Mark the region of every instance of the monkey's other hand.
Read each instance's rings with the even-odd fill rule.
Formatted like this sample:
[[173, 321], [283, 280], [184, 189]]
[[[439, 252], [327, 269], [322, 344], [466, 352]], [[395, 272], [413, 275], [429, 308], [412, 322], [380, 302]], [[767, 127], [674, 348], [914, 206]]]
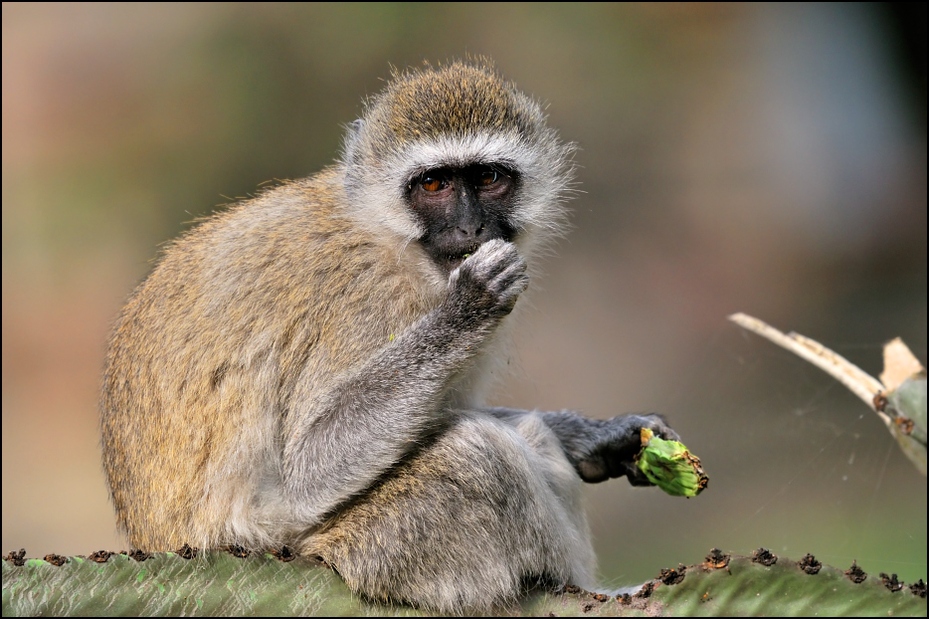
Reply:
[[467, 322], [475, 321], [482, 322], [488, 319], [501, 318], [511, 312], [519, 295], [527, 288], [529, 279], [526, 262], [519, 254], [514, 244], [497, 238], [484, 243], [458, 267], [452, 271], [449, 277], [449, 293], [447, 304], [450, 310], [459, 318]]
[[654, 434], [667, 440], [679, 440], [677, 433], [669, 426], [661, 415], [655, 414], [645, 415], [622, 415], [603, 422], [596, 442], [586, 456], [577, 462], [576, 468], [583, 481], [590, 483], [597, 483], [612, 478], [626, 476], [630, 483], [635, 486], [653, 485], [638, 468], [635, 459], [642, 447], [640, 432], [643, 427], [650, 429]]

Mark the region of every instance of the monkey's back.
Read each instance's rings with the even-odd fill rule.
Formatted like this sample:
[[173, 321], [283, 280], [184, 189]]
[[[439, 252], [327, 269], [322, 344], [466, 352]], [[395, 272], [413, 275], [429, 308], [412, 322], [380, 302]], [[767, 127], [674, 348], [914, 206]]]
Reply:
[[169, 246], [152, 272], [133, 294], [116, 322], [107, 350], [101, 406], [104, 465], [119, 520], [133, 546], [152, 550], [176, 548], [185, 542], [208, 547], [231, 540], [258, 545], [277, 543], [290, 513], [280, 491], [280, 446], [288, 428], [290, 402], [309, 394], [319, 394], [437, 304], [445, 284], [414, 242], [397, 254], [397, 239], [382, 239], [351, 220], [335, 169], [313, 177], [282, 185], [209, 218]]

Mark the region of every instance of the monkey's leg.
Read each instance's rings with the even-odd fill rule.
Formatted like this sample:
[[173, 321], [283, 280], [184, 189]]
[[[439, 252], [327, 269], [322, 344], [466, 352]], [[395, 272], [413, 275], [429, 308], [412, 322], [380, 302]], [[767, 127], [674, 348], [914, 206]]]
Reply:
[[486, 412], [510, 423], [516, 423], [525, 416], [539, 416], [560, 440], [565, 455], [584, 482], [597, 483], [612, 478], [626, 476], [632, 485], [651, 485], [635, 464], [634, 458], [641, 449], [640, 430], [645, 426], [662, 438], [678, 440], [678, 434], [668, 426], [664, 418], [658, 414], [636, 415], [620, 415], [607, 420], [600, 420], [588, 418], [572, 411], [541, 412], [502, 408], [489, 408]]
[[[373, 600], [408, 603], [449, 612], [490, 607], [520, 595], [528, 583], [575, 584], [591, 588], [594, 557], [579, 502], [581, 483], [557, 447], [557, 439], [536, 418], [518, 428], [480, 413], [464, 413], [432, 444], [397, 468], [362, 498], [345, 509], [305, 542], [302, 551], [319, 555], [333, 566], [353, 590]], [[550, 486], [554, 475], [570, 483], [573, 496], [567, 500]], [[551, 454], [543, 445], [552, 442]]]

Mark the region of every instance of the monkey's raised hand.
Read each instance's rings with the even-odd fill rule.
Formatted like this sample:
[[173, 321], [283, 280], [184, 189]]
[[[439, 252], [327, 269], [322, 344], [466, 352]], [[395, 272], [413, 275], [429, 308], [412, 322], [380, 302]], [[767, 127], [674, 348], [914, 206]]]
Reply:
[[476, 328], [486, 324], [491, 325], [511, 312], [519, 295], [527, 288], [529, 279], [525, 260], [518, 254], [515, 244], [498, 239], [494, 239], [484, 243], [471, 255], [464, 260], [449, 276], [449, 293], [445, 303], [446, 310], [466, 327]]

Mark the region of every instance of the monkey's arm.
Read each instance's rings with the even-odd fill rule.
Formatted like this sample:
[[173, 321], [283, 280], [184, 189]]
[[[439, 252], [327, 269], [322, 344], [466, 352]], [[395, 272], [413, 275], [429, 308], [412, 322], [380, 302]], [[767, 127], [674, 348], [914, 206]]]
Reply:
[[653, 431], [656, 435], [666, 439], [678, 440], [678, 434], [669, 427], [663, 417], [657, 414], [639, 415], [620, 415], [607, 420], [590, 419], [572, 411], [539, 412], [505, 408], [489, 408], [484, 411], [511, 424], [524, 415], [538, 415], [558, 438], [567, 458], [584, 482], [596, 483], [619, 477], [626, 476], [632, 485], [652, 485], [636, 466], [634, 459], [641, 448], [640, 430], [645, 427]]
[[290, 407], [296, 418], [287, 422], [289, 436], [285, 436], [282, 469], [285, 490], [295, 506], [309, 522], [317, 521], [344, 501], [366, 490], [390, 468], [426, 441], [449, 421], [445, 400], [455, 377], [469, 364], [502, 318], [508, 314], [527, 284], [526, 265], [511, 243], [489, 240], [450, 274], [447, 295], [443, 302], [321, 396], [297, 397]]

